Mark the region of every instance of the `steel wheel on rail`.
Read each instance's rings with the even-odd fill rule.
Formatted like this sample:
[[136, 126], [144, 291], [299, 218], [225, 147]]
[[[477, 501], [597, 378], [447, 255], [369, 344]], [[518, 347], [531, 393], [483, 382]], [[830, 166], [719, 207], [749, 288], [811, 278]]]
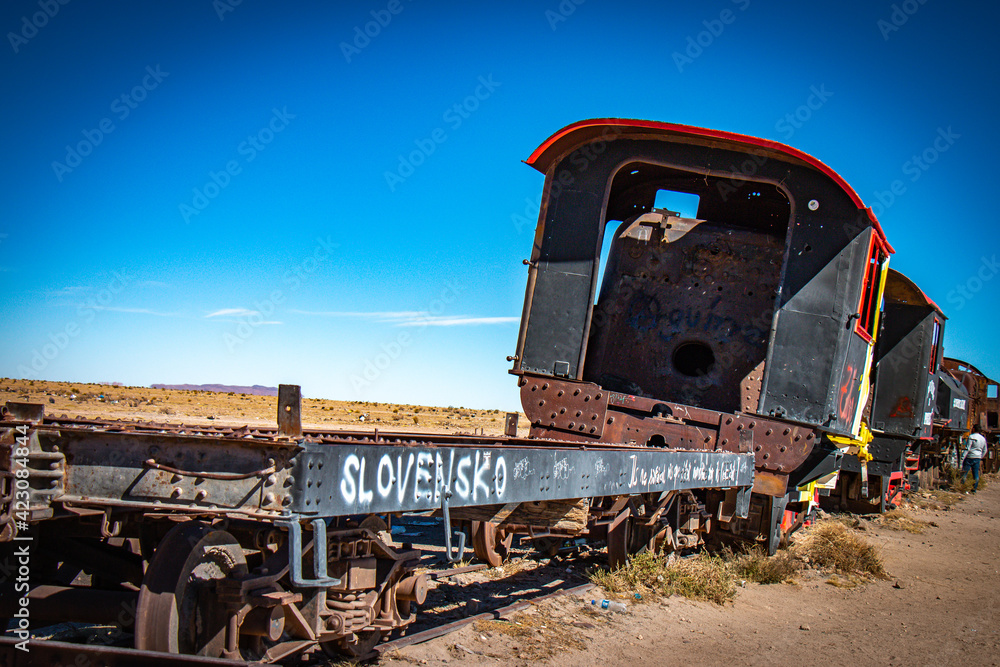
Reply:
[[226, 648], [228, 610], [218, 599], [215, 583], [231, 574], [246, 574], [247, 567], [243, 549], [231, 534], [201, 522], [193, 521], [180, 524], [171, 529], [157, 547], [144, 576], [139, 596], [135, 635], [135, 648], [173, 653], [221, 657]]
[[636, 552], [635, 537], [635, 527], [632, 520], [632, 507], [630, 503], [619, 514], [607, 528], [607, 558], [609, 567], [614, 570], [627, 564], [628, 557]]
[[335, 659], [340, 658], [359, 659], [370, 657], [379, 641], [390, 632], [375, 629], [353, 633], [349, 638], [332, 641], [320, 642], [320, 647], [325, 655]]
[[514, 534], [505, 530], [490, 522], [472, 521], [471, 528], [473, 549], [476, 556], [491, 567], [499, 567], [507, 558]]

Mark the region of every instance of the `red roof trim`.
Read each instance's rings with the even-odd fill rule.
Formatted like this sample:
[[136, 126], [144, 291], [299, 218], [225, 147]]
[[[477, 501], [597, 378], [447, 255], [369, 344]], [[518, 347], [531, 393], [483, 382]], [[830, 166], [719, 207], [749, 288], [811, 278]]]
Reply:
[[654, 130], [660, 132], [702, 137], [764, 148], [788, 155], [807, 163], [833, 180], [851, 199], [858, 208], [865, 211], [878, 234], [886, 244], [889, 253], [894, 253], [894, 249], [889, 244], [878, 220], [870, 207], [866, 207], [861, 199], [851, 186], [835, 171], [817, 159], [799, 150], [778, 142], [724, 131], [714, 130], [679, 124], [643, 120], [606, 118], [580, 121], [567, 126], [558, 131], [541, 144], [524, 162], [544, 173], [557, 156], [550, 153], [556, 143], [567, 138], [579, 130], [604, 126], [619, 126]]

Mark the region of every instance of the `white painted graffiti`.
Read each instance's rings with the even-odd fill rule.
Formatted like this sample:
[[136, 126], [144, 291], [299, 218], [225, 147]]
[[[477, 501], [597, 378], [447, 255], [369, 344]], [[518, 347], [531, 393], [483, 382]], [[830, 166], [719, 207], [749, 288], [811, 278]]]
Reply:
[[610, 471], [610, 466], [604, 462], [603, 458], [598, 458], [595, 464], [595, 471], [598, 476], [604, 475]]
[[735, 464], [719, 464], [704, 462], [696, 464], [690, 461], [674, 464], [648, 466], [640, 466], [637, 455], [631, 455], [632, 469], [628, 488], [661, 484], [665, 484], [668, 480], [674, 483], [703, 482], [710, 484], [723, 484], [736, 482], [738, 471]]
[[553, 470], [553, 478], [558, 479], [568, 479], [572, 468], [570, 467], [566, 458], [562, 458], [554, 463]]
[[514, 466], [513, 473], [513, 478], [516, 479], [526, 478], [534, 472], [529, 463], [529, 459], [526, 457], [519, 460]]
[[507, 465], [503, 455], [496, 455], [494, 464], [493, 452], [476, 451], [462, 454], [451, 450], [442, 452], [420, 451], [382, 454], [375, 464], [374, 459], [351, 453], [344, 459], [339, 487], [342, 498], [349, 505], [369, 506], [377, 496], [380, 501], [393, 500], [402, 506], [429, 500], [436, 504], [440, 503], [442, 490], [448, 489], [461, 501], [484, 502], [499, 502], [503, 500], [507, 481]]

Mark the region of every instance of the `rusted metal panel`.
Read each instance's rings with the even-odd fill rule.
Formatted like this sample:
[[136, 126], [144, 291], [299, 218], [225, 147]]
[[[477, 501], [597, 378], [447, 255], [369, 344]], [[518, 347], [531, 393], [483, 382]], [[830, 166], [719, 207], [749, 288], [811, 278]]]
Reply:
[[530, 422], [538, 426], [544, 425], [549, 430], [566, 431], [581, 434], [598, 439], [603, 433], [607, 411], [609, 393], [596, 385], [561, 381], [529, 376], [524, 376], [520, 382], [522, 404]]
[[507, 437], [516, 437], [517, 433], [519, 417], [519, 413], [506, 413], [504, 433]]
[[266, 445], [252, 441], [171, 434], [107, 432], [85, 428], [79, 429], [39, 427], [31, 435], [31, 460], [45, 460], [56, 476], [49, 487], [35, 492], [48, 505], [54, 502], [85, 507], [130, 507], [214, 513], [233, 511], [254, 515], [271, 516], [281, 512], [286, 497], [285, 484], [296, 448], [273, 441]]
[[585, 377], [607, 389], [728, 412], [742, 409], [741, 383], [753, 370], [764, 363], [781, 271], [784, 241], [779, 234], [729, 228], [704, 221], [676, 240], [667, 242], [678, 218], [665, 215], [666, 222], [653, 226], [648, 241], [621, 235], [629, 223], [622, 224], [611, 247], [604, 283], [592, 322]]
[[302, 438], [301, 411], [301, 388], [297, 385], [279, 385], [277, 422], [279, 436], [291, 438]]

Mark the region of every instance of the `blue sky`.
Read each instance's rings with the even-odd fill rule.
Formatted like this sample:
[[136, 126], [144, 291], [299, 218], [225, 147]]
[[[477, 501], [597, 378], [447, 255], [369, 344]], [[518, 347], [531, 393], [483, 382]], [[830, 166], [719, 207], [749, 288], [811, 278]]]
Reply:
[[551, 133], [574, 121], [594, 117], [632, 117], [690, 124], [776, 139], [814, 155], [838, 171], [877, 212], [897, 253], [890, 264], [916, 281], [948, 314], [945, 350], [1000, 378], [993, 333], [1000, 328], [995, 187], [998, 54], [993, 34], [1000, 9], [971, 2], [803, 3], [726, 0], [705, 3], [511, 2], [466, 3], [413, 0], [331, 3], [216, 0], [100, 3], [12, 0], [0, 7], [0, 148], [7, 157], [0, 185], [0, 375], [56, 380], [149, 383], [301, 384], [306, 396], [512, 409], [520, 405], [506, 357], [514, 351], [542, 176], [520, 162]]

